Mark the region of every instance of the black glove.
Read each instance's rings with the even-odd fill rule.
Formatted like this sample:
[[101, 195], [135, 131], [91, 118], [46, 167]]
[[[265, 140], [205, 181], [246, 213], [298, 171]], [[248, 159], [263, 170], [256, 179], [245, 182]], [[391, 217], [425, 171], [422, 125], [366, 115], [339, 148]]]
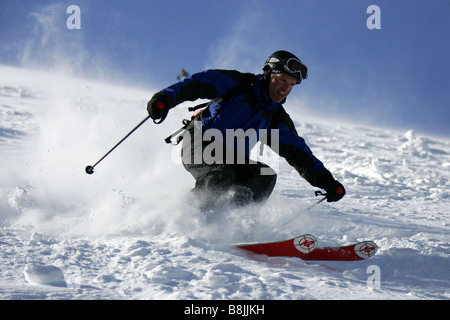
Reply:
[[325, 188], [327, 192], [327, 202], [336, 202], [343, 198], [346, 193], [344, 186], [339, 182], [335, 180], [334, 181], [328, 184]]
[[[147, 104], [147, 110], [150, 116], [154, 121], [154, 122], [159, 124], [160, 123], [164, 121], [168, 113], [171, 106], [171, 105], [168, 98], [167, 98], [165, 94], [161, 93], [156, 93]], [[156, 120], [160, 120], [157, 123]]]

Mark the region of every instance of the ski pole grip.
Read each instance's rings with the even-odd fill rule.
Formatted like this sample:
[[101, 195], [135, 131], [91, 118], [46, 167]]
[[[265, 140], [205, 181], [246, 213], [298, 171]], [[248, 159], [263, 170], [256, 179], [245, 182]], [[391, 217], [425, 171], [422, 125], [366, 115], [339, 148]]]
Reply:
[[325, 196], [323, 197], [327, 197], [327, 193], [323, 193], [322, 191], [315, 191], [315, 195], [316, 197], [320, 195]]

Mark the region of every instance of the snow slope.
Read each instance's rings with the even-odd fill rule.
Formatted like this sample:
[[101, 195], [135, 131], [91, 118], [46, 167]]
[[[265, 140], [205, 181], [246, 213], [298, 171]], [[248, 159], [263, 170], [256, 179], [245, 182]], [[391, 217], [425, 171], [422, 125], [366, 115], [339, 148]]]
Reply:
[[[140, 90], [4, 66], [0, 68], [0, 299], [248, 299], [289, 300], [312, 299], [450, 299], [449, 224], [450, 140], [418, 135], [412, 130], [406, 132], [355, 125], [318, 122], [295, 115], [295, 105], [288, 106], [300, 132], [315, 153], [347, 188], [348, 194], [342, 201], [333, 204], [323, 203], [308, 212], [303, 211], [316, 201], [314, 190], [288, 164], [269, 154], [265, 156], [278, 173], [278, 183], [272, 197], [263, 207], [225, 210], [207, 224], [187, 194], [194, 182], [179, 163], [179, 149], [166, 145], [162, 139], [181, 125], [180, 120], [187, 114], [185, 105], [173, 110], [164, 124], [156, 126], [150, 120], [104, 160], [90, 177], [83, 168], [94, 163], [146, 116], [145, 104], [157, 89]], [[250, 257], [232, 248], [230, 244], [240, 242], [281, 240], [304, 233], [317, 235], [321, 245], [342, 245], [361, 240], [374, 240], [380, 248], [376, 257], [363, 262], [306, 263], [299, 259]], [[379, 269], [379, 287], [367, 283], [374, 267]], [[291, 223], [280, 227], [295, 216]]]

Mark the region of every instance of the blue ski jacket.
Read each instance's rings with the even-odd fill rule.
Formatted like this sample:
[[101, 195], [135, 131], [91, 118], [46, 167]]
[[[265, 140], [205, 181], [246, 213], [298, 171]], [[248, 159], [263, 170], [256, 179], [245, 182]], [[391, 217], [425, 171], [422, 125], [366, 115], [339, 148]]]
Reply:
[[[249, 139], [254, 142], [246, 146], [245, 154], [249, 158], [251, 149], [261, 138], [260, 132], [268, 131], [270, 135], [270, 129], [278, 129], [278, 154], [299, 172], [301, 176], [314, 186], [324, 188], [335, 180], [319, 159], [315, 157], [303, 138], [299, 136], [291, 119], [284, 109], [281, 103], [276, 103], [271, 100], [267, 91], [263, 75], [255, 75], [232, 70], [208, 70], [193, 75], [162, 90], [156, 95], [162, 95], [169, 103], [169, 109], [186, 101], [194, 101], [201, 98], [208, 99], [214, 99], [206, 110], [202, 112], [201, 121], [203, 130], [214, 129], [220, 130], [225, 138], [227, 129], [235, 130], [241, 129], [245, 132], [250, 129], [254, 129], [258, 139]], [[246, 86], [239, 92], [227, 97], [227, 93], [231, 92], [244, 82], [251, 75], [253, 79], [252, 83]], [[271, 145], [271, 139], [267, 139], [267, 145]], [[230, 141], [224, 141], [225, 145]]]

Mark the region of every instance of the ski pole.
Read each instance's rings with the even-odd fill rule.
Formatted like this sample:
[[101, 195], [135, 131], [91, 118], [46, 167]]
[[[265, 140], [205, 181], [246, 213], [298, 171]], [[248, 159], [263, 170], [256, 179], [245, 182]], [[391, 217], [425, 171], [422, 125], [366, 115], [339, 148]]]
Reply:
[[324, 197], [306, 209], [304, 212], [305, 213], [307, 212], [322, 202], [327, 199], [327, 194], [320, 191], [315, 191], [315, 195], [316, 197], [320, 195], [324, 196]]
[[123, 138], [110, 150], [99, 160], [93, 165], [92, 166], [88, 165], [85, 169], [86, 173], [89, 174], [93, 174], [94, 172], [94, 167], [96, 166], [105, 158], [117, 147], [126, 139], [135, 131], [144, 123], [150, 118], [150, 115], [149, 115], [144, 119], [133, 129]]
[[[324, 197], [312, 205], [310, 206], [301, 213], [302, 214], [306, 213], [327, 199], [327, 194], [320, 191], [315, 191], [315, 195], [316, 197], [320, 195], [321, 195]], [[290, 223], [298, 217], [298, 215], [296, 215], [296, 216], [286, 222], [275, 229], [277, 230], [285, 226]]]

